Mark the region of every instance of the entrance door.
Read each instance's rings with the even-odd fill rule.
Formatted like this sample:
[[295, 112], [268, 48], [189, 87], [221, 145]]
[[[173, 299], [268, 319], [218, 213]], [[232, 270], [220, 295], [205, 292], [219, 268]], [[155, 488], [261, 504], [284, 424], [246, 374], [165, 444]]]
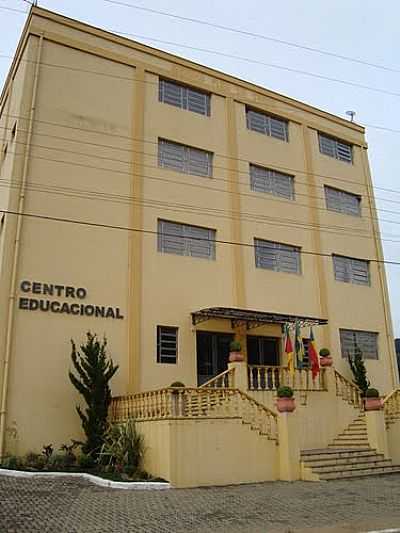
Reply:
[[209, 332], [198, 331], [196, 336], [197, 350], [197, 363], [198, 385], [200, 385], [227, 369], [229, 354], [229, 347], [230, 343], [233, 339], [233, 335], [229, 334]]
[[[279, 346], [280, 340], [279, 338], [259, 336], [247, 336], [247, 356], [249, 365], [266, 366], [279, 366], [280, 354]], [[279, 387], [279, 369], [267, 368], [269, 369], [262, 369], [252, 368], [250, 378], [253, 387], [257, 389], [273, 389]]]

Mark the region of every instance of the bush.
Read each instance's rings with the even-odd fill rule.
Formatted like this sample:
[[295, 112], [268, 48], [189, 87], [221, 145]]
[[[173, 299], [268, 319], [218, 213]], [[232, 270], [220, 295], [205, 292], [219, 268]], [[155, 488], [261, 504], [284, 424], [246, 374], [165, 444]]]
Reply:
[[320, 357], [326, 357], [330, 356], [330, 350], [326, 348], [322, 348], [319, 352]]
[[85, 469], [89, 469], [93, 468], [96, 464], [92, 456], [87, 454], [82, 453], [82, 454], [77, 457], [77, 463], [80, 468]]
[[50, 468], [63, 470], [63, 469], [71, 464], [68, 459], [67, 455], [63, 453], [55, 453], [49, 458], [48, 463], [47, 463]]
[[293, 389], [291, 387], [287, 386], [280, 386], [277, 391], [277, 394], [279, 398], [292, 398], [294, 393]]
[[239, 341], [232, 341], [230, 344], [230, 351], [233, 352], [240, 352], [241, 350], [241, 345]]
[[174, 382], [169, 386], [173, 388], [185, 387], [184, 383], [177, 381]]
[[370, 398], [379, 398], [380, 396], [379, 392], [377, 389], [373, 388], [368, 388], [365, 394], [365, 397]]
[[16, 470], [20, 468], [21, 464], [21, 463], [20, 459], [16, 456], [11, 455], [3, 458], [1, 462], [0, 467], [5, 469]]
[[134, 419], [129, 419], [127, 422], [110, 426], [105, 436], [105, 440], [99, 456], [99, 463], [109, 465], [114, 471], [121, 472], [128, 469], [132, 472], [136, 472], [141, 468], [145, 450], [143, 436], [137, 431]]

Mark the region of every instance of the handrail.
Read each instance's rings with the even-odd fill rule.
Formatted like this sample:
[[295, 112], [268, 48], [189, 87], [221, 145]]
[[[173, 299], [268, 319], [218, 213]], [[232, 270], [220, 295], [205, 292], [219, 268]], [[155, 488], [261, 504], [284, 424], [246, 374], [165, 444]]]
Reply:
[[362, 391], [357, 385], [349, 380], [341, 374], [335, 369], [334, 371], [336, 388], [336, 396], [341, 397], [350, 404], [357, 408], [361, 410], [363, 407]]
[[234, 388], [234, 374], [235, 368], [231, 368], [226, 370], [202, 384], [199, 388]]
[[296, 391], [327, 391], [325, 378], [326, 368], [321, 368], [319, 373], [314, 380], [312, 377], [312, 372], [310, 368], [298, 368], [294, 369], [293, 373], [289, 371], [288, 367], [278, 366], [252, 365], [248, 365], [248, 384], [250, 390], [262, 391], [265, 390], [277, 390], [281, 385], [290, 386]]
[[258, 402], [240, 390], [232, 388], [192, 388], [188, 387], [174, 388], [169, 387], [162, 389], [112, 398], [109, 415], [112, 423], [121, 422], [133, 417], [138, 421], [186, 419], [212, 419], [216, 418], [231, 419], [240, 418], [245, 423], [249, 423], [252, 429], [257, 430], [271, 440], [278, 440], [277, 415], [271, 410]]
[[387, 425], [388, 426], [393, 423], [400, 419], [400, 387], [392, 391], [384, 398], [383, 403], [384, 412]]

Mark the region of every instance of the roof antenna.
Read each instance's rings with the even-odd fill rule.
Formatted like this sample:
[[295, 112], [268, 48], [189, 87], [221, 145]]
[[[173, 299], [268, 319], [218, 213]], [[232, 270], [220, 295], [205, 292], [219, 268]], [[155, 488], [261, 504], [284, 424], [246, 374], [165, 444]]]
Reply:
[[353, 122], [354, 122], [354, 117], [356, 114], [356, 112], [354, 111], [348, 110], [350, 111], [346, 111], [346, 116], [347, 114], [350, 118], [350, 121]]

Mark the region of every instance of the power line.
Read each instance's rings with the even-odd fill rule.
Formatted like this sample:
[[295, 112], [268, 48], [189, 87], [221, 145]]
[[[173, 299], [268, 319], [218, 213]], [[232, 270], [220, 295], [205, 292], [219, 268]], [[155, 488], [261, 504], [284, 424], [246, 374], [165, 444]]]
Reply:
[[[203, 52], [250, 63], [268, 67], [293, 73], [311, 77], [322, 80], [363, 89], [378, 93], [385, 94], [391, 96], [400, 97], [400, 93], [384, 89], [342, 79], [327, 76], [307, 71], [266, 62], [254, 59], [227, 53], [211, 49], [192, 46], [176, 42], [163, 40], [149, 36], [138, 34], [128, 33], [115, 30], [106, 30], [119, 35], [134, 37], [136, 39], [145, 39], [156, 42], [196, 51]], [[57, 67], [58, 65], [48, 63], [47, 66]], [[94, 71], [88, 71], [94, 74], [98, 74]], [[2, 55], [6, 58], [6, 53]], [[25, 60], [29, 62], [33, 60]], [[104, 75], [103, 73], [99, 73], [100, 75]], [[111, 77], [115, 76], [109, 75]]]
[[0, 6], [0, 9], [7, 10], [7, 11], [19, 13], [26, 14], [29, 12], [25, 11], [16, 8], [12, 8], [4, 6]]
[[[0, 213], [10, 214], [11, 215], [22, 216], [44, 220], [76, 224], [91, 227], [98, 227], [104, 229], [111, 229], [134, 232], [152, 235], [159, 235], [160, 233], [154, 230], [148, 230], [124, 226], [99, 223], [74, 219], [69, 219], [61, 217], [56, 217], [48, 215], [43, 215], [32, 213], [20, 213], [15, 211], [0, 209]], [[212, 240], [199, 237], [192, 237], [190, 239], [229, 245], [240, 246], [248, 248], [257, 248], [254, 244], [216, 239], [212, 239]], [[305, 255], [310, 255], [314, 256], [327, 257], [331, 258], [332, 254], [317, 252], [313, 252], [300, 249], [298, 253]], [[400, 261], [372, 259], [363, 259], [366, 261], [373, 263], [377, 263], [395, 265], [400, 265]], [[170, 234], [163, 232], [162, 235], [176, 237], [176, 234]]]
[[[121, 163], [127, 165], [131, 165], [130, 161], [86, 153], [74, 150], [70, 150], [32, 143], [32, 147], [55, 151], [59, 152], [70, 153], [86, 157]], [[268, 195], [268, 200], [281, 202], [291, 206], [296, 206], [323, 211], [327, 211], [326, 207], [315, 206], [298, 202], [294, 198], [290, 199], [271, 195], [271, 199]], [[240, 185], [249, 186], [249, 172], [235, 171], [235, 174], [246, 176], [246, 180], [234, 180], [216, 176], [212, 176], [212, 180], [230, 183], [236, 183]], [[295, 183], [296, 187], [300, 185], [306, 188], [316, 188], [324, 190], [325, 186], [320, 186], [312, 187], [307, 182], [303, 182], [296, 178]], [[296, 191], [295, 197], [300, 196], [325, 201], [324, 197], [303, 193]], [[254, 196], [254, 194], [242, 192], [232, 192], [232, 194], [265, 200], [266, 198], [262, 196]], [[128, 153], [139, 154], [152, 158], [157, 158], [158, 155], [140, 151], [130, 150], [126, 150]], [[378, 208], [374, 208], [374, 211], [400, 215], [400, 211]], [[144, 167], [154, 169], [165, 168], [155, 165], [143, 164]], [[40, 136], [43, 135], [48, 137], [66, 140], [70, 140], [63, 137], [41, 134], [36, 134]], [[26, 146], [28, 143], [16, 140], [16, 144]], [[209, 187], [210, 190], [215, 191], [228, 192], [213, 187]], [[377, 219], [363, 215], [359, 218], [376, 220]], [[94, 143], [97, 146], [112, 148], [111, 146]], [[224, 167], [213, 165], [213, 168], [219, 168], [225, 170], [230, 170]], [[371, 198], [371, 195], [357, 194], [357, 196]], [[147, 177], [150, 179], [159, 177], [143, 175], [143, 177]], [[73, 141], [84, 145], [86, 141]], [[185, 185], [185, 181], [177, 183]], [[400, 204], [400, 201], [391, 201]], [[18, 155], [14, 151], [13, 155]], [[99, 170], [104, 170], [100, 166]], [[12, 129], [7, 127], [3, 129]], [[27, 131], [20, 129], [18, 131]], [[361, 184], [359, 185], [365, 187], [365, 185]], [[294, 200], [297, 203], [293, 204]]]
[[[38, 119], [34, 119], [33, 121], [54, 126], [59, 126], [63, 128], [90, 133], [94, 133], [98, 135], [104, 135], [121, 139], [125, 139], [137, 142], [141, 142], [153, 145], [158, 145], [158, 141], [154, 141], [147, 139], [112, 133], [93, 129], [67, 125], [51, 121], [47, 121]], [[315, 172], [309, 172], [303, 169], [296, 169], [289, 167], [285, 167], [281, 165], [269, 165], [273, 170], [293, 172], [297, 174], [308, 175], [336, 180], [348, 183], [352, 183], [358, 186], [366, 187], [364, 186], [366, 185], [356, 181], [324, 174], [320, 174]], [[249, 163], [263, 167], [265, 167], [265, 163], [257, 161], [252, 161], [242, 158], [233, 157], [213, 151], [214, 155], [228, 160]], [[393, 193], [400, 194], [400, 190], [385, 188], [377, 186], [374, 186], [375, 189]], [[25, 120], [29, 119], [20, 115], [4, 114], [4, 116]], [[230, 172], [237, 173], [237, 171], [229, 169], [225, 167], [220, 167]], [[116, 150], [120, 150], [120, 147], [109, 146]], [[382, 199], [389, 202], [392, 200]]]
[[179, 15], [131, 4], [125, 2], [113, 0], [102, 0], [105, 2], [142, 11], [160, 15], [187, 22], [199, 24], [234, 33], [265, 40], [279, 44], [328, 56], [337, 58], [343, 60], [360, 64], [367, 66], [392, 72], [399, 73], [400, 70], [389, 66], [373, 63], [357, 58], [352, 57], [296, 43], [281, 39], [276, 38], [266, 35], [248, 31], [203, 20]]

